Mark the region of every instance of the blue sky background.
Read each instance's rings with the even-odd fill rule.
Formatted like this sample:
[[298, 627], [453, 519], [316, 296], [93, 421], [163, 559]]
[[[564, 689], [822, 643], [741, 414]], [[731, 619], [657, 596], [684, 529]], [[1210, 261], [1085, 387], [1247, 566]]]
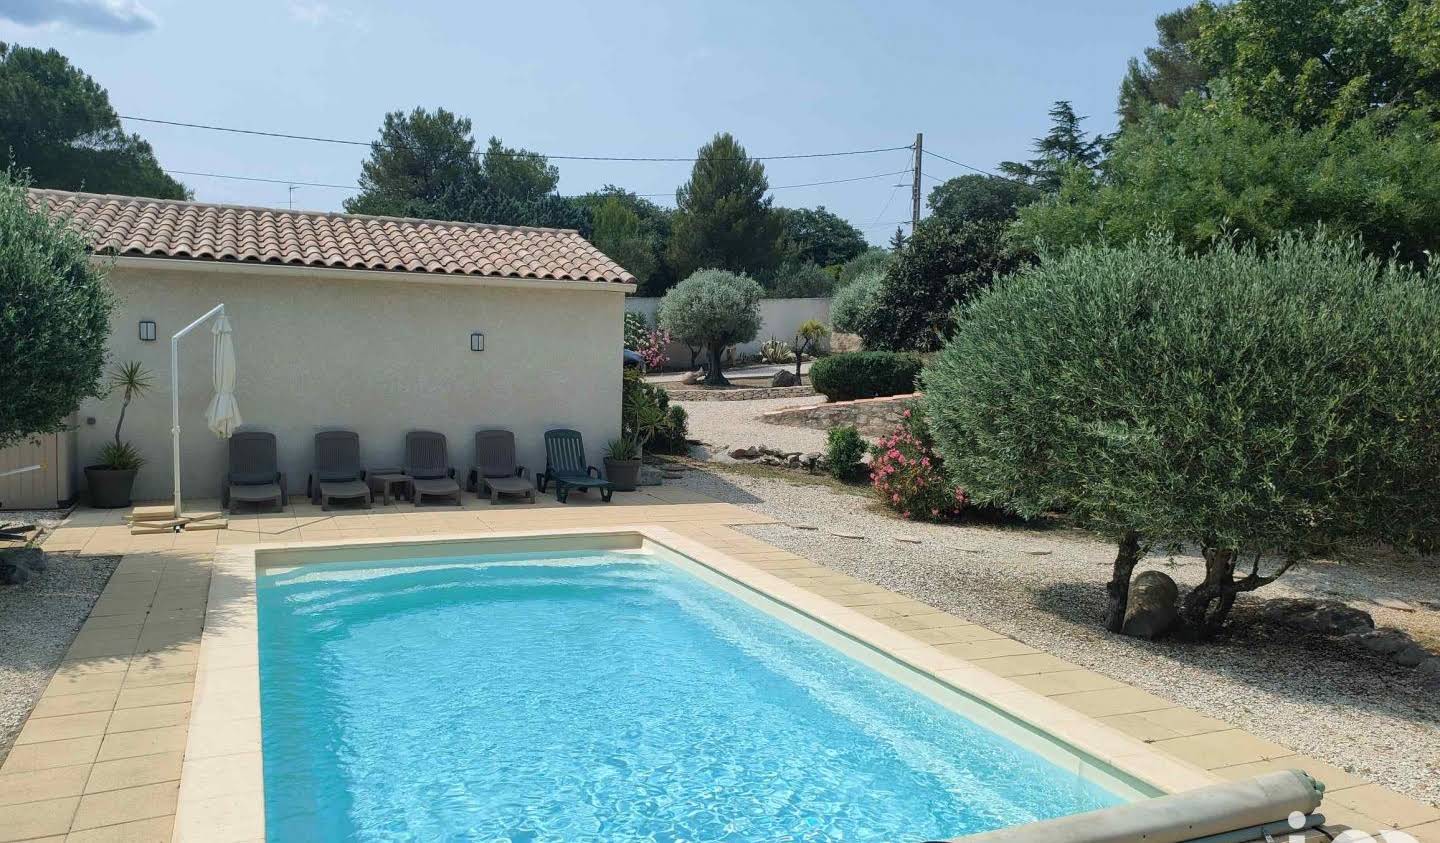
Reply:
[[[511, 144], [550, 154], [686, 156], [721, 129], [733, 132], [753, 156], [902, 146], [923, 130], [927, 149], [985, 169], [1006, 158], [1027, 157], [1031, 139], [1045, 131], [1051, 101], [1069, 98], [1094, 130], [1113, 130], [1116, 92], [1128, 59], [1154, 41], [1153, 18], [1181, 0], [928, 2], [658, 3], [568, 2], [489, 3], [416, 0], [404, 3], [274, 0], [231, 3], [166, 0], [0, 0], [0, 41], [58, 49], [107, 88], [120, 114], [371, 141], [386, 110], [443, 106], [471, 118], [480, 143], [492, 133]], [[132, 123], [127, 126], [152, 141], [165, 168], [352, 185], [365, 149]], [[898, 177], [775, 191], [776, 205], [829, 207], [882, 243], [908, 213], [908, 189], [893, 189]], [[688, 175], [688, 163], [560, 162], [560, 191], [570, 195], [614, 183], [673, 205], [673, 189]], [[772, 186], [863, 176], [908, 168], [908, 151], [766, 164]], [[179, 176], [203, 200], [285, 207], [286, 186]], [[296, 208], [337, 210], [345, 191], [306, 187], [293, 193]], [[941, 178], [965, 173], [961, 169], [927, 156], [924, 170]]]

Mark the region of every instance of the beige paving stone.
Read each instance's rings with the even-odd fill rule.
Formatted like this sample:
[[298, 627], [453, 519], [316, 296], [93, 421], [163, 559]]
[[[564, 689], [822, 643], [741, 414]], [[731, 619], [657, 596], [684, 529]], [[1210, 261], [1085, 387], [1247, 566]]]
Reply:
[[72, 830], [82, 830], [152, 818], [171, 816], [176, 811], [179, 782], [163, 782], [154, 784], [83, 795], [74, 816]]
[[129, 656], [135, 652], [139, 636], [133, 638], [129, 637], [94, 641], [72, 644], [66, 654], [66, 659], [77, 659], [101, 656]]
[[91, 829], [72, 832], [65, 839], [65, 843], [171, 843], [175, 816], [165, 816]]
[[1078, 666], [1048, 654], [1034, 654], [1028, 655], [1010, 656], [973, 660], [975, 665], [990, 671], [1000, 676], [1008, 677], [1077, 670]]
[[997, 639], [1006, 637], [981, 626], [969, 623], [957, 623], [953, 625], [912, 630], [908, 634], [914, 639], [934, 645], [954, 644]]
[[85, 783], [90, 771], [89, 765], [81, 765], [45, 769], [0, 775], [0, 806], [78, 796], [84, 791]]
[[79, 797], [62, 798], [0, 807], [0, 841], [18, 841], [66, 833], [69, 829], [71, 819], [79, 802]]
[[176, 817], [174, 843], [230, 843], [263, 839], [264, 833], [264, 822], [263, 811], [253, 810], [254, 794], [238, 794], [199, 800], [187, 804], [186, 810]]
[[99, 762], [90, 767], [90, 775], [84, 787], [84, 792], [91, 793], [170, 781], [179, 781], [183, 759], [183, 752], [172, 752], [144, 755]]
[[116, 705], [117, 709], [145, 707], [186, 702], [191, 701], [193, 694], [193, 682], [181, 681], [183, 682], [167, 685], [152, 685], [136, 687], [124, 687], [120, 690]]
[[44, 697], [52, 697], [75, 694], [84, 694], [111, 691], [118, 693], [125, 676], [123, 670], [119, 672], [97, 673], [76, 676], [56, 674], [47, 686]]
[[13, 746], [0, 769], [0, 774], [5, 774], [92, 763], [95, 759], [102, 741], [101, 735], [35, 744]]
[[946, 654], [968, 660], [983, 659], [1007, 656], [1014, 656], [1040, 653], [1036, 649], [1013, 639], [1003, 638], [986, 639], [938, 645], [937, 649]]
[[1139, 689], [1128, 687], [1122, 687], [1055, 695], [1053, 699], [1075, 710], [1093, 717], [1099, 717], [1155, 710], [1174, 707], [1172, 703], [1159, 697]]
[[43, 718], [92, 712], [107, 711], [113, 708], [119, 689], [112, 689], [79, 694], [60, 694], [43, 696], [31, 713], [30, 718]]
[[1405, 832], [1415, 838], [1418, 843], [1440, 843], [1440, 822], [1432, 822], [1406, 828]]
[[143, 755], [184, 751], [187, 729], [183, 726], [171, 726], [158, 728], [111, 734], [104, 736], [96, 760], [106, 761]]
[[15, 741], [16, 745], [21, 745], [62, 740], [104, 734], [110, 715], [110, 711], [100, 711], [41, 718], [31, 718], [22, 729]]
[[1142, 740], [1151, 741], [1227, 730], [1232, 727], [1224, 722], [1181, 707], [1170, 708], [1100, 717], [1100, 721]]
[[1014, 681], [1021, 685], [1045, 696], [1111, 688], [1122, 687], [1123, 683], [1091, 670], [1079, 669], [1073, 670], [1014, 677]]
[[1280, 745], [1259, 738], [1238, 729], [1230, 729], [1225, 731], [1156, 741], [1154, 746], [1208, 770], [1293, 755], [1293, 751]]
[[180, 703], [134, 708], [120, 709], [114, 710], [106, 733], [114, 733], [132, 731], [184, 724], [188, 719], [191, 708], [190, 703]]
[[1219, 768], [1212, 771], [1229, 780], [1240, 780], [1271, 772], [1294, 769], [1303, 770], [1324, 784], [1328, 795], [1340, 790], [1365, 784], [1365, 779], [1326, 762], [1307, 756], [1296, 754], [1266, 760]]
[[240, 793], [263, 791], [263, 766], [262, 753], [258, 752], [190, 759], [185, 765], [182, 786], [184, 798], [204, 799]]
[[192, 723], [190, 727], [189, 743], [185, 750], [186, 759], [214, 757], [261, 751], [261, 729], [259, 717], [247, 717], [234, 720], [215, 720]]
[[1440, 821], [1440, 808], [1425, 804], [1374, 784], [1367, 784], [1344, 789], [1326, 796], [1326, 803], [1335, 803], [1378, 819], [1387, 824], [1398, 828]]
[[133, 688], [193, 683], [197, 667], [193, 664], [176, 667], [153, 667], [140, 662], [139, 666], [131, 667], [124, 676], [122, 688]]

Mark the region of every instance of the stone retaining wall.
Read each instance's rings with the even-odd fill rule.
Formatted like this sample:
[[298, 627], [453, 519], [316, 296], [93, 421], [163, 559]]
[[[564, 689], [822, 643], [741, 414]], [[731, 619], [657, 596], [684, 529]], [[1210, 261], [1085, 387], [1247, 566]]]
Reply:
[[690, 401], [718, 401], [751, 400], [806, 397], [816, 395], [815, 389], [808, 386], [722, 389], [669, 389], [668, 393], [671, 400]]
[[919, 393], [782, 409], [761, 414], [760, 420], [767, 423], [824, 430], [847, 425], [854, 425], [862, 435], [879, 436], [890, 433], [902, 421], [902, 413], [906, 406], [920, 397]]

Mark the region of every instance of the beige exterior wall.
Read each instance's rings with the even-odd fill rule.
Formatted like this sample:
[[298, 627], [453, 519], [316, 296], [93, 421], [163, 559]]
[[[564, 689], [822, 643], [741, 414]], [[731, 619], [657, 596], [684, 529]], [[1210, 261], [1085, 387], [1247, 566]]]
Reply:
[[[112, 322], [111, 361], [139, 360], [155, 375], [155, 389], [129, 407], [123, 433], [149, 461], [137, 479], [136, 500], [168, 498], [171, 488], [169, 337], [222, 301], [233, 324], [238, 375], [235, 393], [246, 428], [274, 431], [291, 492], [302, 494], [313, 463], [313, 433], [342, 427], [358, 431], [366, 466], [400, 465], [405, 431], [428, 428], [446, 433], [457, 475], [473, 462], [473, 432], [490, 426], [514, 430], [521, 461], [536, 473], [544, 468], [542, 432], [553, 427], [575, 427], [583, 433], [590, 462], [601, 466], [604, 445], [619, 431], [623, 289], [502, 286], [472, 279], [460, 284], [391, 279], [370, 273], [346, 276], [280, 267], [224, 269], [116, 266], [109, 271], [110, 282], [119, 299]], [[212, 394], [209, 322], [180, 341], [182, 491], [187, 498], [216, 498], [226, 462], [226, 443], [209, 432], [203, 416]], [[120, 403], [114, 398], [84, 403], [79, 410], [78, 466], [89, 464], [113, 428]], [[157, 341], [138, 340], [138, 322], [146, 318], [157, 322]], [[485, 333], [485, 351], [470, 351], [470, 332]]]

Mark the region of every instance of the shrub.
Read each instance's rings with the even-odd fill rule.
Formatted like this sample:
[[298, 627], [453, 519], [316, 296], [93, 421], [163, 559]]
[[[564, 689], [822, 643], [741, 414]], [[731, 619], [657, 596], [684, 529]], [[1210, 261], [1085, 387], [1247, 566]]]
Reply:
[[908, 519], [941, 521], [955, 518], [966, 508], [967, 496], [946, 475], [932, 439], [922, 411], [917, 407], [903, 410], [904, 420], [899, 427], [871, 448], [871, 483], [881, 502]]
[[784, 342], [772, 337], [762, 344], [760, 350], [760, 358], [763, 362], [773, 364], [780, 364], [794, 362], [795, 356], [790, 346]]
[[113, 297], [104, 281], [104, 273], [90, 262], [83, 239], [74, 231], [51, 219], [45, 211], [27, 207], [25, 184], [0, 169], [0, 449], [31, 435], [58, 432], [66, 427], [66, 419], [83, 400], [100, 392]]
[[666, 422], [651, 440], [650, 446], [652, 451], [669, 454], [685, 454], [689, 452], [688, 433], [688, 415], [685, 409], [678, 405], [667, 405]]
[[770, 294], [774, 298], [807, 297], [823, 297], [831, 295], [835, 285], [834, 277], [823, 268], [813, 263], [783, 264], [769, 286]]
[[894, 253], [888, 250], [873, 247], [841, 265], [838, 273], [837, 284], [837, 290], [846, 286], [863, 276], [872, 274], [883, 275], [894, 260]]
[[624, 317], [624, 347], [631, 350], [638, 350], [644, 339], [649, 328], [647, 317], [642, 313], [625, 312]]
[[1296, 562], [1358, 540], [1425, 548], [1440, 534], [1440, 353], [1440, 277], [1367, 258], [1356, 243], [1287, 234], [1269, 250], [1221, 248], [1193, 257], [1165, 236], [1121, 247], [1082, 246], [1014, 275], [964, 309], [954, 336], [924, 376], [925, 403], [938, 450], [951, 477], [978, 501], [1002, 504], [1026, 516], [1062, 506], [1081, 523], [1120, 538], [1108, 622], [1119, 628], [1134, 563], [1146, 544], [1194, 543], [1206, 559], [1206, 580], [1186, 596], [1182, 611], [1191, 632], [1208, 635], [1223, 625], [1237, 596], [1268, 584]]
[[637, 346], [632, 347], [641, 357], [647, 370], [657, 370], [663, 368], [669, 361], [667, 350], [673, 340], [671, 333], [663, 328], [655, 328], [644, 332]]
[[827, 435], [827, 446], [826, 457], [829, 474], [841, 480], [852, 480], [862, 475], [864, 470], [861, 459], [866, 452], [866, 444], [854, 426], [845, 426], [831, 429]]
[[879, 296], [884, 277], [878, 272], [870, 272], [859, 276], [847, 285], [836, 291], [831, 302], [831, 321], [836, 331], [847, 333], [858, 333], [860, 324], [865, 321], [873, 318], [872, 313], [879, 305]]
[[923, 365], [918, 355], [907, 353], [862, 351], [834, 354], [816, 361], [810, 371], [811, 382], [814, 388], [832, 401], [850, 400], [909, 393], [914, 391], [916, 378]]
[[708, 349], [710, 361], [705, 383], [712, 386], [729, 385], [721, 370], [722, 353], [727, 346], [753, 340], [761, 324], [759, 304], [763, 294], [759, 284], [747, 276], [714, 269], [696, 271], [667, 292], [661, 302], [657, 314], [659, 325], [690, 345], [703, 345]]

